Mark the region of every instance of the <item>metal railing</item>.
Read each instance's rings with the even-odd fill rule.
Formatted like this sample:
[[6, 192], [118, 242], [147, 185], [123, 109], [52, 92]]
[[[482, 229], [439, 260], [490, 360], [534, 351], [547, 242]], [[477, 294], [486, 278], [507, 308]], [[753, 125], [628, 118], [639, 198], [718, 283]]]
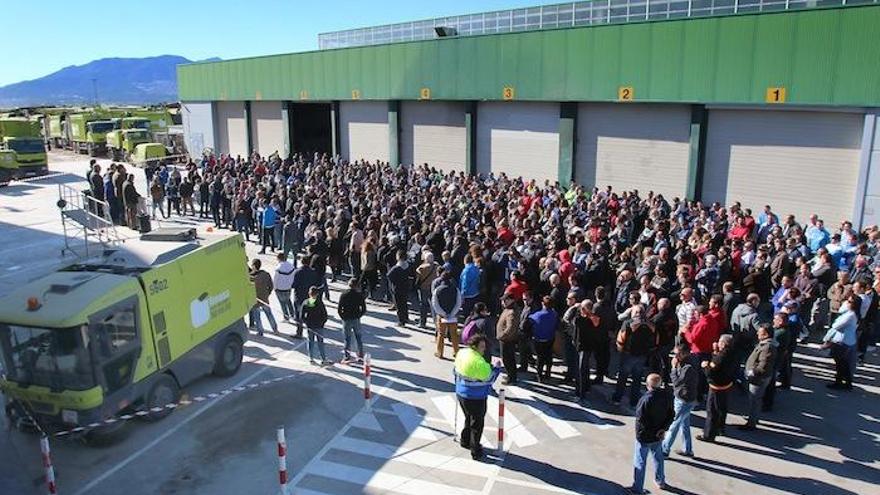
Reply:
[[437, 18], [318, 34], [319, 50], [432, 39], [436, 38], [435, 27], [455, 28], [458, 36], [467, 36], [597, 25], [742, 14], [760, 12], [770, 12], [841, 6], [854, 6], [879, 3], [880, 0], [593, 0]]
[[97, 252], [89, 246], [94, 243], [98, 244], [101, 248], [114, 246], [124, 241], [117, 230], [110, 214], [110, 206], [108, 202], [97, 199], [87, 192], [64, 184], [58, 183], [59, 197], [57, 205], [61, 213], [64, 241], [63, 255], [69, 253], [79, 258], [87, 258]]

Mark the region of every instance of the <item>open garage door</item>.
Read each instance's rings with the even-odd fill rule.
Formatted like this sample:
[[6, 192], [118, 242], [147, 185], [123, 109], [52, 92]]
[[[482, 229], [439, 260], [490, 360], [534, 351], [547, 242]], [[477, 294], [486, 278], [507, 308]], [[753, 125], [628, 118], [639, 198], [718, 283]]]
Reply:
[[214, 104], [210, 102], [182, 102], [181, 107], [185, 144], [190, 155], [196, 157], [201, 155], [205, 148], [216, 148], [215, 138], [214, 117]]
[[282, 103], [278, 101], [253, 101], [251, 105], [251, 127], [253, 134], [253, 147], [261, 156], [266, 157], [275, 152], [283, 156], [284, 152], [284, 128], [282, 118]]
[[497, 174], [504, 172], [511, 178], [537, 179], [542, 185], [545, 179], [553, 183], [558, 177], [559, 133], [559, 103], [531, 102], [482, 102], [478, 104], [477, 123], [477, 155], [478, 162], [477, 171], [481, 173], [491, 170]]
[[388, 103], [384, 101], [373, 102], [369, 101], [352, 101], [350, 102], [340, 102], [340, 120], [341, 154], [343, 158], [350, 161], [365, 160], [372, 162], [376, 160], [389, 161], [389, 142]]
[[292, 103], [290, 109], [292, 149], [296, 152], [305, 153], [310, 155], [316, 152], [329, 154], [332, 150], [331, 107], [330, 103], [313, 103]]
[[830, 225], [836, 225], [842, 219], [852, 217], [859, 164], [859, 157], [864, 115], [855, 113], [761, 110], [737, 110], [713, 109], [709, 111], [706, 159], [702, 195], [703, 202], [718, 201], [726, 205], [739, 200], [745, 208], [751, 208], [756, 214], [767, 203], [780, 215], [792, 213], [803, 223], [811, 213], [817, 213]]
[[244, 102], [239, 101], [235, 102], [217, 102], [217, 113], [218, 135], [217, 151], [221, 153], [226, 153], [234, 157], [240, 155], [245, 158], [248, 154], [247, 143], [247, 124], [245, 120]]
[[465, 171], [467, 158], [467, 135], [465, 125], [465, 116], [466, 104], [461, 102], [421, 101], [404, 101], [401, 105], [401, 132], [400, 136], [401, 156], [401, 163], [408, 165], [421, 165], [425, 163], [444, 171]]
[[684, 196], [686, 191], [689, 154], [690, 108], [684, 105], [622, 104], [591, 104], [579, 104], [577, 125], [576, 180], [581, 185], [604, 187], [610, 185], [617, 191], [637, 189], [642, 196], [652, 190], [668, 198]]

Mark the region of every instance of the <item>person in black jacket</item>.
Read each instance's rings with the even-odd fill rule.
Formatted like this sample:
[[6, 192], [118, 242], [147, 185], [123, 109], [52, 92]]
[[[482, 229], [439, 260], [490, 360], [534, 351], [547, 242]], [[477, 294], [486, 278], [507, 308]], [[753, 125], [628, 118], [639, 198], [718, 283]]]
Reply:
[[[596, 353], [597, 348], [607, 341], [607, 337], [601, 335], [604, 331], [601, 325], [601, 318], [593, 312], [594, 303], [589, 300], [583, 300], [579, 306], [579, 313], [574, 322], [574, 344], [578, 357], [577, 361], [576, 394], [579, 399], [585, 399], [591, 385], [590, 374], [590, 357]], [[600, 374], [597, 378], [601, 378]]]
[[311, 266], [311, 258], [305, 257], [301, 266], [294, 271], [292, 287], [294, 294], [295, 319], [297, 324], [297, 331], [293, 338], [302, 339], [302, 331], [303, 321], [300, 310], [305, 300], [308, 298], [309, 290], [312, 286], [318, 285], [320, 281], [317, 273]]
[[360, 283], [356, 278], [352, 278], [349, 282], [349, 289], [341, 294], [337, 308], [339, 316], [342, 320], [342, 326], [344, 334], [344, 356], [341, 363], [346, 364], [351, 362], [350, 350], [351, 344], [351, 337], [353, 336], [357, 346], [357, 361], [361, 363], [364, 355], [361, 331], [361, 318], [366, 312], [365, 298], [360, 290]]
[[640, 494], [646, 493], [644, 489], [644, 480], [646, 472], [647, 457], [650, 452], [655, 466], [655, 483], [660, 490], [665, 490], [667, 486], [665, 481], [664, 464], [664, 458], [661, 441], [672, 422], [674, 417], [671, 397], [667, 391], [660, 388], [662, 381], [660, 374], [652, 373], [646, 378], [647, 393], [642, 396], [636, 407], [636, 436], [634, 462], [634, 479], [633, 484], [629, 489], [629, 493]]
[[703, 361], [701, 364], [708, 380], [709, 388], [706, 405], [706, 417], [703, 434], [696, 436], [699, 441], [714, 442], [717, 435], [724, 433], [728, 404], [728, 397], [733, 386], [738, 365], [736, 357], [732, 351], [732, 334], [723, 334], [715, 345], [715, 349], [711, 361]]
[[388, 270], [387, 277], [389, 284], [389, 288], [393, 297], [393, 302], [397, 313], [399, 325], [404, 326], [409, 323], [409, 306], [408, 302], [410, 290], [410, 272], [405, 251], [397, 251], [397, 263]]
[[327, 312], [320, 295], [320, 288], [316, 286], [312, 286], [309, 290], [309, 297], [302, 304], [300, 311], [302, 319], [308, 330], [308, 347], [310, 363], [315, 364], [314, 355], [314, 350], [316, 342], [321, 360], [320, 364], [324, 366], [333, 364], [326, 359], [323, 330], [328, 318]]
[[614, 309], [612, 302], [608, 299], [608, 292], [604, 286], [595, 287], [594, 293], [596, 300], [592, 311], [600, 318], [600, 327], [599, 338], [602, 339], [597, 345], [595, 350], [596, 368], [596, 375], [592, 384], [603, 385], [605, 376], [609, 374], [611, 351], [611, 337], [617, 331], [618, 327], [617, 313]]

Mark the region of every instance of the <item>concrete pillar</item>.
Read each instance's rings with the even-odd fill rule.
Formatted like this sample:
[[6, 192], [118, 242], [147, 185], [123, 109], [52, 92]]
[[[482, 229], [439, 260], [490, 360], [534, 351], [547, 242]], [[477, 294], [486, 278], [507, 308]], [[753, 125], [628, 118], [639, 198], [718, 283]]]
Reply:
[[465, 116], [466, 148], [466, 158], [465, 169], [467, 174], [476, 176], [477, 170], [477, 101], [470, 101], [466, 103]]
[[336, 100], [331, 102], [330, 116], [331, 122], [330, 121], [331, 133], [331, 154], [335, 157], [341, 155], [341, 131], [339, 127], [340, 125], [340, 102]]
[[575, 102], [561, 102], [560, 107], [559, 137], [558, 174], [558, 181], [564, 187], [568, 187], [574, 179], [575, 175], [575, 167], [574, 169], [576, 149], [577, 123], [578, 104]]
[[292, 110], [290, 101], [282, 101], [282, 118], [283, 140], [283, 152], [282, 160], [291, 155], [292, 150], [293, 140], [291, 123], [293, 122], [291, 117]]
[[246, 148], [248, 155], [253, 154], [253, 145], [254, 141], [253, 136], [253, 132], [254, 132], [251, 119], [251, 101], [244, 101], [244, 117], [246, 125]]
[[703, 177], [705, 166], [706, 142], [708, 118], [708, 112], [705, 105], [695, 104], [691, 106], [690, 142], [689, 159], [687, 178], [686, 197], [695, 200], [699, 200], [701, 196]]
[[854, 209], [852, 218], [854, 227], [857, 231], [869, 225], [880, 224], [880, 109], [870, 109], [865, 115], [860, 156], [860, 164], [856, 190]]
[[399, 165], [400, 149], [400, 123], [399, 119], [400, 105], [399, 100], [392, 100], [388, 102], [388, 115], [389, 137], [389, 162], [392, 167], [396, 167]]

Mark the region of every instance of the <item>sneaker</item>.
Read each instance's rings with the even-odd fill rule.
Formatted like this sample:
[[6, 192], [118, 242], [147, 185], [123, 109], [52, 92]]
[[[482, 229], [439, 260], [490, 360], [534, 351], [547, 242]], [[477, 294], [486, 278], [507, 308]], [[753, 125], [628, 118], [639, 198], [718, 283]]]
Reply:
[[643, 495], [648, 493], [646, 490], [642, 489], [638, 489], [634, 487], [627, 487], [625, 490], [627, 494], [634, 495]]
[[684, 457], [688, 457], [692, 458], [694, 457], [694, 453], [692, 452], [688, 452], [681, 450], [677, 450], [675, 454]]
[[655, 481], [655, 487], [659, 490], [666, 490], [669, 488], [669, 484], [668, 486], [665, 481]]
[[703, 442], [711, 443], [715, 443], [715, 442], [714, 438], [710, 438], [706, 437], [702, 434], [698, 434], [696, 437], [697, 440]]
[[349, 364], [353, 361], [350, 357], [346, 356], [347, 357], [343, 357], [339, 362], [341, 364], [345, 365]]
[[328, 367], [333, 366], [334, 363], [331, 361], [327, 360], [323, 360], [320, 364], [324, 367]]

